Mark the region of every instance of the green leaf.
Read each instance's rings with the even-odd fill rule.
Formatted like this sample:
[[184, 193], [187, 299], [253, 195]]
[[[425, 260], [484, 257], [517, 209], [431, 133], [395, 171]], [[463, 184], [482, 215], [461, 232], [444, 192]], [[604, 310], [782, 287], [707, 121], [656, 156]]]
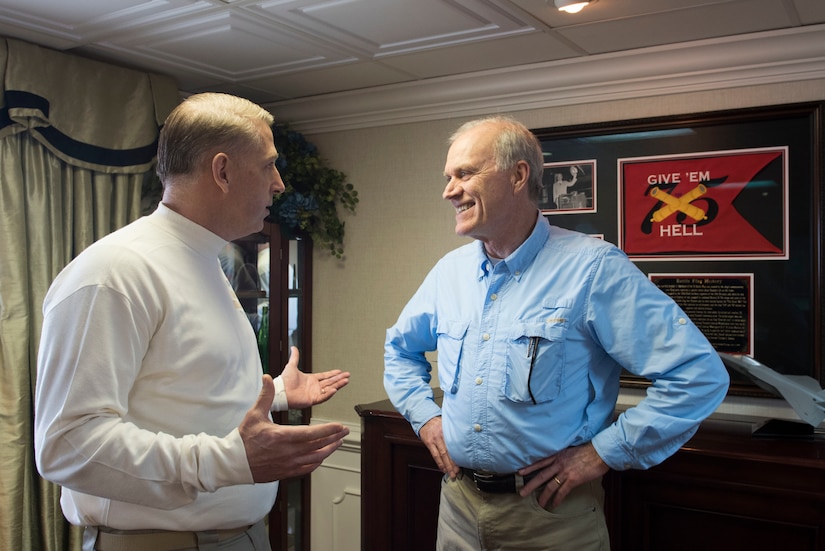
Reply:
[[[287, 124], [279, 123], [272, 126], [275, 144], [280, 156], [277, 166], [285, 186], [284, 193], [276, 197], [271, 210], [276, 221], [288, 230], [302, 229], [318, 245], [329, 250], [330, 254], [338, 258], [343, 258], [344, 223], [338, 217], [337, 204], [353, 214], [358, 201], [357, 192], [343, 173], [328, 167], [318, 153], [317, 148], [301, 134], [290, 129]], [[304, 205], [314, 201], [318, 209], [299, 208], [295, 213], [296, 200], [289, 201], [291, 196], [302, 200], [297, 203]]]

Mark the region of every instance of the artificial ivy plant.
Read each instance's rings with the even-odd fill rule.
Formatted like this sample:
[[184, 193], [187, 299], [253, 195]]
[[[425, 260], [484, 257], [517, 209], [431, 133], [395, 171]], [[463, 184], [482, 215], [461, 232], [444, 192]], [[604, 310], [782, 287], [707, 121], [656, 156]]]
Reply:
[[287, 124], [277, 123], [272, 128], [276, 148], [279, 154], [276, 164], [285, 186], [285, 191], [276, 197], [271, 208], [271, 218], [280, 225], [283, 231], [297, 234], [302, 232], [310, 236], [315, 244], [326, 249], [335, 257], [342, 258], [345, 223], [339, 219], [338, 206], [353, 213], [358, 202], [358, 193], [342, 172], [329, 168], [321, 158], [315, 145], [311, 143], [300, 133], [289, 128]]

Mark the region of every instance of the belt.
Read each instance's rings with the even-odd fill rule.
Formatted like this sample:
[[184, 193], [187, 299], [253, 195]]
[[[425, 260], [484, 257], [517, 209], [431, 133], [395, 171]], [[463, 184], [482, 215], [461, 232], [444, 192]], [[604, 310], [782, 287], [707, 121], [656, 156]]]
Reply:
[[466, 468], [460, 468], [463, 474], [472, 478], [477, 489], [483, 492], [492, 493], [515, 493], [539, 473], [537, 472], [532, 473], [523, 476], [516, 473], [502, 474], [489, 473], [484, 471], [477, 471]]
[[152, 530], [116, 530], [99, 526], [97, 539], [94, 549], [98, 551], [172, 551], [184, 549], [198, 548], [199, 544], [198, 533], [208, 535], [212, 540], [223, 541], [246, 532], [255, 525], [251, 525], [233, 529], [213, 530], [199, 532]]

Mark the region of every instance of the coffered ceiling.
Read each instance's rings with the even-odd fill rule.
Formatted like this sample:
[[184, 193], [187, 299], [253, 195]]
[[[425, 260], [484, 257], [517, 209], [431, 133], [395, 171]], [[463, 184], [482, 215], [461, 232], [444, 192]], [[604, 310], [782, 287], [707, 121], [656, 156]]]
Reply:
[[814, 25], [825, 23], [825, 0], [599, 0], [575, 16], [558, 11], [549, 0], [15, 0], [0, 0], [0, 35], [174, 77], [183, 92], [222, 91], [241, 95], [263, 104], [391, 85], [396, 85], [517, 66], [564, 60], [574, 63], [601, 54]]

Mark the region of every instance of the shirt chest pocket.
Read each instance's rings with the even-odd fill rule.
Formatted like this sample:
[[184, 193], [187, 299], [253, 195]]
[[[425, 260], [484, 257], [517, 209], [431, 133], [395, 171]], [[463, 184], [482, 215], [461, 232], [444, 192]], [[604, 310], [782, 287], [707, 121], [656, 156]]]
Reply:
[[440, 388], [444, 391], [453, 394], [457, 393], [460, 373], [460, 362], [464, 339], [470, 323], [457, 321], [439, 321], [436, 331], [437, 335], [438, 363], [438, 375]]
[[557, 397], [561, 389], [565, 364], [565, 350], [564, 343], [567, 323], [564, 318], [551, 315], [538, 322], [516, 323], [508, 334], [503, 395], [510, 400], [517, 403], [541, 403], [551, 401]]

